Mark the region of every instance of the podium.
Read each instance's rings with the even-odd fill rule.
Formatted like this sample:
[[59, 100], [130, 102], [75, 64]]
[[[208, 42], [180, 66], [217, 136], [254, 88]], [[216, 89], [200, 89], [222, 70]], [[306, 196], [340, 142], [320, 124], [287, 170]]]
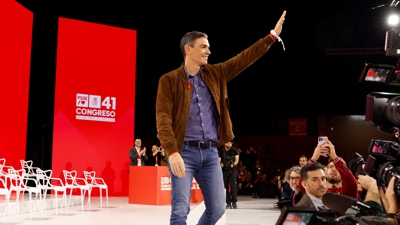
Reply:
[[[161, 205], [171, 205], [171, 185], [170, 178], [167, 166], [130, 166], [129, 173], [129, 204]], [[197, 183], [193, 177], [192, 184], [190, 203], [199, 203], [203, 201], [203, 197], [201, 191]]]

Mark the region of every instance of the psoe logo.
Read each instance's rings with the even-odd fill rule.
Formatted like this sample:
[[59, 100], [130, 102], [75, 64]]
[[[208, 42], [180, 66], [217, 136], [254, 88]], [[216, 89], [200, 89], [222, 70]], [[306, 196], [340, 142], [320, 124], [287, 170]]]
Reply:
[[101, 121], [104, 122], [115, 122], [116, 108], [116, 97], [106, 96], [103, 100], [100, 95], [94, 95], [77, 93], [76, 98], [76, 119], [81, 120]]

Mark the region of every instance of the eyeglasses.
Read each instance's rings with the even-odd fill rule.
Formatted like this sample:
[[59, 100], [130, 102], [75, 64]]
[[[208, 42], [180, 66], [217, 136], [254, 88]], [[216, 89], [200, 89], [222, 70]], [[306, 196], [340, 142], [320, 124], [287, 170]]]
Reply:
[[292, 180], [290, 181], [295, 180], [299, 180], [301, 178], [299, 177], [289, 177], [289, 180]]

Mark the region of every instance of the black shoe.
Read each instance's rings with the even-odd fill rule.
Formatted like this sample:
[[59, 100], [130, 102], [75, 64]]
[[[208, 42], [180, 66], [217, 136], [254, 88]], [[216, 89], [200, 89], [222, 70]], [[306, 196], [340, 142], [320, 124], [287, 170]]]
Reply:
[[232, 205], [231, 204], [227, 204], [226, 207], [226, 209], [232, 209]]
[[235, 210], [237, 208], [237, 204], [235, 203], [232, 204], [232, 205]]

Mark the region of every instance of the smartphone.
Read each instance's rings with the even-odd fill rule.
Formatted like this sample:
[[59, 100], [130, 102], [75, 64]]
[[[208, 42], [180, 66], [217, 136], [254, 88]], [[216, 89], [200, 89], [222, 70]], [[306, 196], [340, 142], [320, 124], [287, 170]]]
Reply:
[[[318, 145], [325, 144], [327, 144], [327, 136], [319, 136], [318, 139]], [[326, 153], [321, 154], [324, 156], [325, 156], [329, 155]]]
[[318, 139], [318, 145], [323, 144], [327, 144], [327, 136], [319, 136]]

